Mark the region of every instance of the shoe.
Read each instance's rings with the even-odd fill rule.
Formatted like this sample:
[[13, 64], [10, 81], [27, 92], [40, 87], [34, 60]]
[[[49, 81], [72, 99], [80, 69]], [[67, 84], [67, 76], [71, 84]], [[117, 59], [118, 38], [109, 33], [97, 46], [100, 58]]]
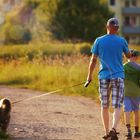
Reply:
[[132, 134], [133, 133], [129, 132], [128, 133], [126, 136], [126, 140], [132, 140]]
[[106, 135], [102, 137], [104, 138], [102, 139], [107, 140], [111, 140], [111, 137], [108, 135]]
[[134, 134], [134, 138], [140, 138], [140, 133], [139, 132], [135, 132]]
[[120, 134], [117, 132], [116, 131], [114, 128], [109, 132], [109, 136], [111, 137], [111, 140], [118, 140], [117, 134]]

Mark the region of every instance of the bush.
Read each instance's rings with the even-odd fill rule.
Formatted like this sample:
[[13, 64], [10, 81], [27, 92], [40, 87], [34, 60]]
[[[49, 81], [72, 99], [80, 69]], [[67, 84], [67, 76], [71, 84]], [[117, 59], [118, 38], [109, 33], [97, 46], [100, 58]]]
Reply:
[[31, 39], [31, 35], [30, 30], [23, 27], [23, 26], [16, 24], [18, 25], [13, 25], [9, 23], [7, 27], [6, 25], [4, 29], [5, 35], [5, 44], [17, 44], [28, 43]]
[[3, 59], [4, 61], [16, 59], [23, 57], [27, 56], [26, 55], [26, 52], [25, 47], [21, 46], [9, 46], [11, 47], [7, 46], [2, 46], [4, 47], [0, 47], [0, 59]]
[[91, 44], [87, 43], [81, 43], [83, 44], [78, 44], [77, 43], [76, 48], [78, 51], [79, 52], [82, 54], [86, 55], [90, 55], [91, 53]]

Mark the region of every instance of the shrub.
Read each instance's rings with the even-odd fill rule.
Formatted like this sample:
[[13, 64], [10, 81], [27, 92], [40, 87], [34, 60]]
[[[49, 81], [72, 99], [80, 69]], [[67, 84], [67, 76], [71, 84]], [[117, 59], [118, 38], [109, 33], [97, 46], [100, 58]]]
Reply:
[[91, 51], [91, 44], [89, 43], [81, 43], [83, 44], [78, 44], [77, 43], [76, 48], [78, 51], [79, 52], [82, 54], [86, 55], [90, 55], [91, 54], [90, 49]]
[[31, 35], [30, 30], [23, 27], [23, 26], [16, 24], [18, 25], [13, 25], [9, 23], [9, 25], [5, 27], [4, 31], [5, 33], [5, 42], [4, 40], [5, 44], [13, 44], [28, 43], [31, 39]]

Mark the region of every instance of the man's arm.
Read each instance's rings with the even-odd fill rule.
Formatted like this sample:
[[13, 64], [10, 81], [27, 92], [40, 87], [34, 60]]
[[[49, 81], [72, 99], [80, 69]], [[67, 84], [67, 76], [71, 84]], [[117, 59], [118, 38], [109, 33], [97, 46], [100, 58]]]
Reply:
[[87, 81], [92, 81], [92, 74], [96, 65], [97, 59], [97, 55], [93, 54], [92, 54], [89, 65], [88, 72]]

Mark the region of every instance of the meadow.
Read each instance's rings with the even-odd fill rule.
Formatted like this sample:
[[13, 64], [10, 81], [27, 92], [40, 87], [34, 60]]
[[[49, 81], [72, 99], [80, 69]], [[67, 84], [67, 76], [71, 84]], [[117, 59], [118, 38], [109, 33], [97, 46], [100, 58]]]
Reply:
[[[0, 85], [6, 85], [14, 87], [26, 88], [38, 90], [47, 92], [52, 91], [59, 89], [66, 89], [58, 94], [73, 95], [80, 96], [84, 96], [96, 99], [98, 99], [98, 79], [97, 75], [98, 69], [98, 64], [96, 67], [93, 76], [93, 80], [91, 84], [87, 89], [82, 85], [72, 88], [66, 88], [86, 81], [88, 67], [90, 56], [85, 54], [81, 53], [86, 48], [91, 47], [89, 44], [83, 43], [78, 46], [83, 46], [79, 49], [76, 48], [78, 44], [66, 43], [68, 44], [62, 43], [55, 43], [51, 44], [43, 43], [38, 44], [36, 43], [34, 44], [26, 45], [0, 46]], [[130, 48], [134, 48], [140, 50], [139, 46], [130, 46]]]
[[88, 87], [90, 88], [86, 88], [85, 89], [83, 85], [72, 88], [66, 88], [80, 83], [87, 81], [86, 80], [88, 65], [90, 57], [82, 54], [75, 48], [76, 46], [72, 44], [60, 44], [58, 43], [54, 45], [47, 44], [39, 45], [34, 44], [26, 46], [27, 45], [19, 46], [4, 46], [0, 47], [0, 85], [6, 85], [14, 87], [27, 88], [43, 91], [47, 92], [59, 89], [63, 89], [64, 88], [63, 92], [59, 93], [60, 94], [70, 95], [85, 96], [93, 98], [97, 97], [98, 84], [97, 83], [97, 75], [94, 76], [94, 82]]

